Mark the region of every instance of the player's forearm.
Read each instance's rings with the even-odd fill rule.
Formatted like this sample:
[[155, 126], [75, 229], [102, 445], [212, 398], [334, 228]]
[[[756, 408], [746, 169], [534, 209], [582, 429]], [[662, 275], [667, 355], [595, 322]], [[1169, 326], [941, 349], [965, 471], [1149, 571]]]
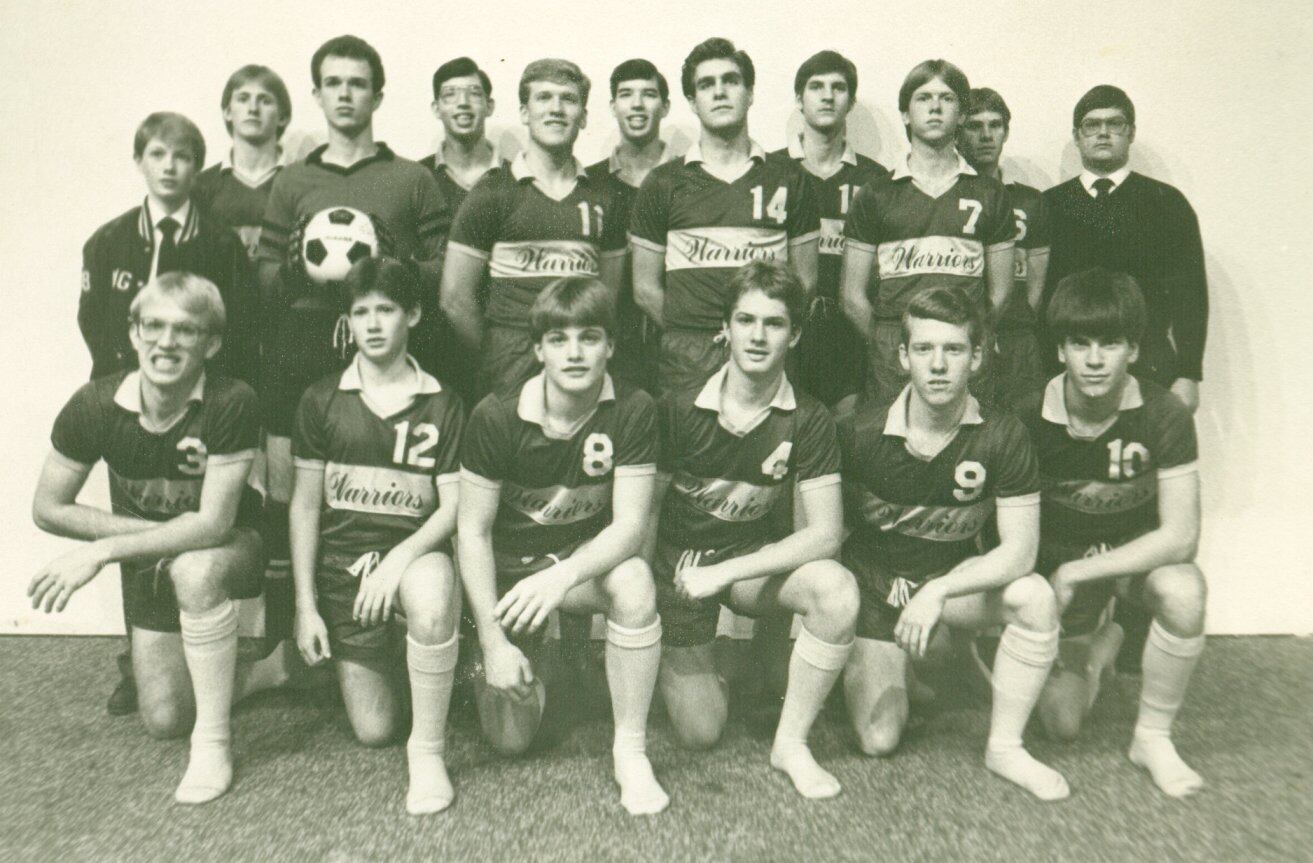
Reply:
[[263, 310], [268, 311], [280, 307], [286, 303], [287, 293], [283, 284], [281, 269], [278, 263], [261, 258], [257, 263], [257, 279]]
[[986, 253], [985, 272], [989, 298], [991, 319], [996, 319], [1008, 302], [1013, 286], [1015, 277], [1014, 270], [1013, 247], [1008, 247]]
[[458, 568], [464, 591], [480, 642], [484, 646], [506, 637], [493, 613], [496, 604], [495, 567], [491, 534], [486, 530], [472, 530], [465, 528], [457, 532]]
[[663, 313], [664, 309], [664, 288], [661, 282], [657, 279], [642, 277], [636, 274], [633, 288], [635, 304], [659, 327], [664, 325]]
[[1049, 260], [1049, 248], [1026, 250], [1027, 256], [1027, 272], [1026, 276], [1027, 302], [1032, 310], [1038, 311], [1043, 295]]
[[[453, 501], [439, 507], [418, 529], [394, 548], [394, 553], [400, 551], [409, 560], [414, 560], [423, 555], [438, 549], [455, 534], [457, 503]], [[458, 486], [453, 483], [448, 488], [454, 489]]]
[[1033, 572], [1036, 555], [1032, 543], [1017, 540], [1011, 542], [1005, 541], [987, 553], [964, 560], [946, 574], [932, 580], [947, 598], [959, 597], [997, 589]]
[[76, 503], [60, 504], [50, 504], [38, 503], [33, 506], [33, 520], [41, 530], [61, 537], [93, 542], [108, 537], [147, 530], [160, 524], [145, 519], [121, 515]]
[[289, 507], [289, 544], [297, 609], [316, 609], [315, 575], [318, 552], [320, 509], [317, 501], [299, 500], [295, 493]]
[[483, 319], [472, 286], [457, 286], [444, 284], [440, 297], [441, 308], [461, 342], [471, 351], [479, 351], [483, 335]]
[[868, 297], [867, 289], [870, 273], [869, 267], [863, 267], [853, 262], [845, 255], [841, 293], [841, 298], [844, 314], [858, 332], [869, 342], [874, 338], [874, 309]]
[[136, 558], [154, 558], [171, 557], [189, 551], [215, 547], [227, 541], [234, 524], [234, 514], [207, 513], [203, 511], [183, 513], [166, 522], [159, 523], [147, 529], [104, 538], [94, 543], [100, 556], [107, 563]]
[[819, 240], [815, 237], [796, 244], [791, 243], [789, 247], [789, 261], [790, 265], [802, 284], [805, 292], [809, 298], [815, 295], [819, 276]]
[[1074, 585], [1102, 581], [1151, 571], [1159, 567], [1193, 561], [1196, 553], [1198, 536], [1186, 530], [1163, 526], [1127, 543], [1100, 554], [1074, 561], [1064, 567], [1065, 576]]
[[781, 540], [767, 545], [756, 551], [725, 562], [726, 580], [730, 583], [792, 572], [809, 562], [835, 558], [839, 553], [842, 531], [838, 525], [814, 523], [800, 529]]
[[645, 527], [642, 522], [630, 519], [624, 521], [614, 520], [561, 564], [576, 586], [606, 574], [625, 561], [641, 553]]

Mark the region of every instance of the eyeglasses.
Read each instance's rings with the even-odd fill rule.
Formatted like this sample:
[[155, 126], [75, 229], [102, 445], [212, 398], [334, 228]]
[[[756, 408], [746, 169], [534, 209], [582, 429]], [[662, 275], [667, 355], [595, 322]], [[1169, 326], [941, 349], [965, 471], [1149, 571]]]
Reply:
[[1103, 119], [1089, 118], [1082, 121], [1078, 128], [1081, 135], [1087, 137], [1092, 137], [1105, 130], [1111, 134], [1120, 136], [1126, 133], [1130, 125], [1126, 119], [1118, 118]]
[[463, 99], [473, 102], [483, 102], [486, 98], [483, 88], [478, 86], [470, 86], [458, 87], [443, 87], [439, 92], [438, 100], [441, 104], [448, 105], [454, 104]]
[[171, 323], [155, 318], [141, 318], [136, 321], [139, 334], [143, 341], [150, 343], [155, 343], [162, 339], [167, 331], [171, 333], [174, 341], [179, 347], [188, 348], [195, 346], [202, 335], [206, 334], [208, 330], [189, 323]]

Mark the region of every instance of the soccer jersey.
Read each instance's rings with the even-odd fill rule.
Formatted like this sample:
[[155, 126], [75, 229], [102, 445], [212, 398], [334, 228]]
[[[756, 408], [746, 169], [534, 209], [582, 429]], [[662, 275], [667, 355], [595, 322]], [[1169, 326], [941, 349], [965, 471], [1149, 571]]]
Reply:
[[854, 197], [844, 229], [846, 247], [862, 250], [875, 256], [876, 283], [875, 314], [879, 320], [899, 321], [909, 299], [922, 288], [948, 286], [958, 287], [983, 308], [989, 299], [985, 284], [985, 253], [1013, 246], [1015, 227], [1004, 187], [998, 180], [978, 175], [959, 155], [956, 175], [941, 189], [924, 190], [903, 161], [889, 176], [871, 181]]
[[[838, 172], [824, 178], [811, 174], [819, 218], [820, 232], [817, 295], [833, 301], [839, 296], [841, 262], [844, 243], [844, 224], [855, 196], [862, 187], [873, 180], [888, 176], [889, 171], [878, 162], [855, 152], [850, 145], [845, 148]], [[792, 159], [806, 172], [801, 138], [793, 138], [787, 148], [772, 154]]]
[[1037, 254], [1047, 256], [1050, 244], [1048, 225], [1041, 193], [1036, 189], [1020, 182], [1006, 183], [1008, 202], [1015, 223], [1014, 284], [1007, 303], [997, 319], [999, 330], [1033, 330], [1036, 324], [1035, 312], [1028, 300], [1028, 256]]
[[[185, 412], [168, 428], [153, 428], [143, 413], [139, 371], [122, 371], [84, 384], [63, 407], [54, 424], [51, 439], [57, 457], [80, 469], [104, 460], [107, 466], [113, 513], [159, 522], [166, 521], [184, 513], [199, 511], [203, 483], [209, 466], [254, 461], [260, 437], [259, 412], [255, 394], [246, 383], [217, 375], [202, 375], [189, 395]], [[261, 504], [258, 493], [248, 485], [243, 492], [238, 511], [238, 524], [257, 525]]]
[[[450, 212], [454, 216], [472, 187], [463, 186], [446, 168], [445, 163], [439, 160], [442, 156], [440, 147], [436, 152], [419, 160], [419, 164], [430, 171], [437, 183]], [[499, 168], [504, 170], [509, 166], [509, 161], [500, 157], [494, 149], [492, 162], [488, 172]]]
[[328, 376], [307, 389], [300, 402], [292, 443], [296, 467], [324, 471], [324, 494], [320, 522], [320, 556], [329, 551], [353, 556], [371, 550], [385, 554], [420, 528], [438, 508], [443, 487], [459, 480], [459, 448], [464, 422], [460, 400], [407, 358], [415, 376], [409, 405], [389, 408], [374, 403], [362, 387], [359, 356], [343, 373]]
[[[84, 244], [81, 289], [77, 321], [92, 358], [92, 379], [137, 367], [137, 354], [130, 341], [128, 320], [131, 302], [150, 276], [156, 256], [154, 226], [158, 220], [147, 201], [100, 227]], [[221, 350], [210, 362], [211, 368], [249, 382], [256, 381], [257, 340], [255, 331], [259, 317], [259, 296], [247, 258], [236, 236], [192, 205], [178, 229], [173, 260], [159, 263], [159, 272], [180, 271], [201, 275], [215, 284], [224, 302], [227, 324]]]
[[471, 483], [500, 491], [500, 501], [493, 527], [493, 545], [499, 554], [537, 557], [557, 553], [595, 536], [612, 520], [612, 477], [654, 475], [657, 456], [656, 410], [648, 394], [605, 376], [598, 406], [570, 434], [559, 435], [546, 429], [546, 373], [539, 373], [518, 388], [507, 388], [487, 396], [472, 412], [462, 447], [462, 476]]
[[235, 172], [232, 163], [226, 160], [202, 171], [197, 177], [192, 199], [220, 223], [234, 230], [253, 261], [258, 257], [260, 233], [265, 211], [275, 178], [282, 165], [277, 165], [257, 183], [251, 184]]
[[667, 394], [660, 404], [661, 451], [660, 472], [671, 477], [658, 528], [662, 543], [688, 549], [723, 551], [745, 549], [782, 538], [789, 530], [771, 515], [792, 491], [791, 479], [800, 490], [839, 483], [839, 459], [833, 419], [821, 403], [805, 393], [796, 392], [786, 376], [767, 410], [748, 428], [730, 428], [722, 414], [723, 391], [729, 365], [710, 377], [702, 388]]
[[576, 162], [577, 182], [569, 194], [557, 201], [545, 193], [538, 185], [523, 152], [512, 161], [508, 169], [491, 171], [472, 188], [454, 219], [447, 254], [466, 254], [487, 262], [489, 283], [487, 318], [496, 324], [527, 329], [530, 308], [539, 293], [555, 279], [565, 276], [599, 276], [601, 256], [622, 256], [625, 252], [624, 225], [616, 217], [610, 185], [593, 181]]
[[1192, 473], [1197, 470], [1197, 441], [1191, 414], [1169, 391], [1156, 384], [1129, 376], [1117, 415], [1111, 426], [1094, 438], [1078, 438], [1071, 429], [1065, 398], [1066, 373], [1054, 377], [1045, 388], [1022, 405], [1017, 414], [1028, 428], [1037, 451], [1042, 488], [1041, 554], [1046, 557], [1060, 556], [1062, 549], [1085, 548], [1103, 543], [1115, 546], [1158, 528], [1157, 490], [1159, 480]]
[[637, 246], [663, 255], [665, 264], [664, 327], [673, 329], [718, 330], [723, 322], [729, 297], [728, 281], [738, 268], [752, 260], [787, 260], [790, 245], [808, 241], [818, 236], [820, 225], [810, 178], [790, 158], [767, 155], [754, 141], [748, 171], [729, 183], [705, 171], [699, 146], [695, 144], [682, 159], [660, 165], [649, 174], [633, 202], [629, 228], [630, 240]]
[[1007, 413], [983, 415], [971, 396], [956, 436], [937, 454], [929, 459], [911, 451], [908, 440], [907, 414], [912, 391], [910, 383], [888, 408], [871, 405], [839, 423], [839, 438], [842, 455], [846, 521], [851, 531], [842, 555], [857, 570], [874, 573], [885, 589], [902, 581], [907, 591], [981, 551], [980, 534], [997, 507], [1039, 506], [1039, 477], [1034, 453], [1024, 426]]

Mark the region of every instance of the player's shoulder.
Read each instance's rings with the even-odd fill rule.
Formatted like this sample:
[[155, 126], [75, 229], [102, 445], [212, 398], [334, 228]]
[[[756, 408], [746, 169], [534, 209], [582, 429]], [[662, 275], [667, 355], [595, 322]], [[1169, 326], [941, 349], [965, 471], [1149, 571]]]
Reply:
[[1149, 198], [1170, 206], [1189, 208], [1190, 206], [1186, 197], [1178, 188], [1158, 179], [1133, 171], [1128, 175], [1127, 182], [1132, 187], [1138, 186], [1141, 194]]
[[423, 157], [418, 160], [418, 164], [425, 168], [426, 170], [437, 173], [437, 154], [433, 153]]
[[1033, 430], [1042, 422], [1042, 412], [1046, 387], [1038, 387], [1017, 400], [1011, 410], [1018, 420], [1027, 428]]
[[504, 386], [485, 395], [475, 406], [471, 412], [471, 421], [477, 420], [481, 422], [505, 424], [510, 423], [516, 419], [521, 385]]
[[216, 406], [226, 406], [230, 405], [251, 406], [257, 404], [257, 396], [251, 385], [244, 381], [223, 374], [207, 373], [203, 397], [206, 402]]
[[982, 436], [989, 441], [1006, 446], [1022, 441], [1028, 441], [1030, 436], [1026, 426], [1018, 416], [1011, 411], [996, 406], [981, 409], [982, 422], [980, 426]]
[[884, 401], [868, 401], [859, 405], [853, 410], [837, 419], [836, 425], [841, 442], [852, 443], [878, 440], [883, 436], [889, 412], [894, 405]]
[[115, 372], [95, 378], [79, 386], [69, 398], [69, 404], [77, 404], [83, 406], [93, 406], [99, 408], [107, 408], [115, 404], [115, 397], [125, 378], [133, 372], [126, 370], [120, 370]]
[[108, 244], [127, 235], [136, 233], [138, 229], [138, 222], [142, 217], [142, 207], [138, 205], [104, 223], [93, 232], [86, 242], [86, 248], [90, 249], [100, 245]]
[[642, 184], [642, 188], [668, 186], [676, 182], [685, 173], [686, 165], [684, 159], [681, 157], [668, 160], [656, 166], [650, 171]]
[[1166, 426], [1175, 425], [1193, 424], [1193, 415], [1181, 400], [1167, 388], [1154, 381], [1137, 377], [1144, 411], [1150, 422]]
[[1040, 191], [1036, 187], [1017, 181], [1005, 183], [1009, 199], [1014, 205], [1023, 206], [1039, 201], [1041, 197]]
[[1007, 197], [1007, 189], [1000, 179], [978, 173], [962, 174], [957, 189], [961, 192], [979, 193]]
[[1047, 204], [1067, 200], [1077, 193], [1086, 194], [1078, 177], [1072, 177], [1053, 186], [1044, 191], [1041, 196]]
[[652, 410], [657, 403], [649, 392], [633, 383], [626, 380], [613, 378], [613, 385], [618, 409], [622, 406], [625, 410], [634, 411]]
[[794, 393], [797, 414], [801, 425], [808, 426], [818, 423], [824, 426], [834, 426], [834, 416], [826, 405], [820, 400], [809, 392], [795, 388]]
[[601, 182], [609, 180], [612, 175], [610, 168], [610, 158], [608, 157], [597, 162], [585, 167], [584, 172], [590, 182]]
[[855, 167], [860, 177], [872, 179], [878, 176], [887, 176], [891, 173], [888, 168], [878, 161], [861, 153], [854, 153], [856, 161]]

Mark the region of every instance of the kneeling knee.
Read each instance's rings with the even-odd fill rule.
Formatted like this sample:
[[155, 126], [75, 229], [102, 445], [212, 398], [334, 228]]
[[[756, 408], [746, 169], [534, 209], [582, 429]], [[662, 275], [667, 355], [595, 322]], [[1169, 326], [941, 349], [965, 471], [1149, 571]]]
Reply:
[[193, 718], [190, 713], [172, 705], [143, 706], [140, 710], [140, 715], [147, 734], [154, 739], [159, 740], [173, 739], [186, 735], [191, 729]]
[[902, 730], [901, 723], [890, 722], [872, 725], [857, 729], [858, 744], [859, 748], [864, 755], [874, 757], [883, 757], [892, 754], [897, 748], [900, 742]]
[[715, 747], [719, 742], [723, 734], [725, 723], [722, 718], [714, 716], [693, 721], [686, 720], [671, 723], [678, 743], [682, 748], [693, 750], [707, 750]]
[[394, 725], [385, 721], [358, 721], [352, 723], [352, 730], [357, 741], [362, 745], [369, 748], [382, 748], [390, 745], [396, 740], [396, 729]]
[[1041, 722], [1049, 737], [1064, 742], [1074, 741], [1079, 735], [1083, 718], [1079, 709], [1072, 705], [1060, 704], [1041, 704], [1038, 711]]

